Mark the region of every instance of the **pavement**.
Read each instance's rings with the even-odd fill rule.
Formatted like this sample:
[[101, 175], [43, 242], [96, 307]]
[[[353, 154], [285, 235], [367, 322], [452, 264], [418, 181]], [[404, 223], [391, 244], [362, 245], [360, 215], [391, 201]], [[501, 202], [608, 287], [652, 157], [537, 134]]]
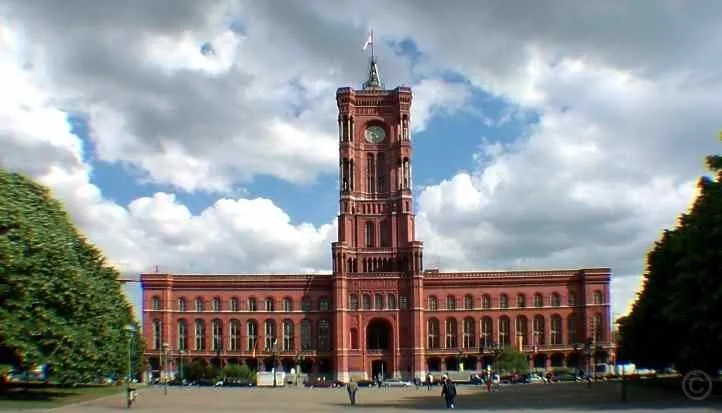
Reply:
[[[51, 410], [55, 412], [99, 413], [124, 411], [164, 413], [229, 412], [249, 411], [254, 412], [335, 412], [358, 411], [371, 413], [428, 411], [446, 411], [439, 387], [394, 389], [360, 388], [357, 396], [358, 404], [350, 407], [345, 389], [278, 388], [225, 388], [169, 387], [166, 396], [162, 387], [140, 388], [138, 398], [130, 410], [125, 407], [123, 396], [117, 395]], [[628, 388], [628, 401], [621, 404], [619, 383], [595, 383], [591, 388], [579, 383], [562, 384], [503, 385], [499, 391], [490, 393], [478, 386], [457, 386], [459, 395], [456, 405], [456, 410], [466, 411], [495, 410], [507, 413], [540, 411], [559, 412], [611, 412], [624, 411], [636, 413], [657, 412], [662, 409], [666, 412], [722, 412], [722, 404], [719, 399], [694, 402], [686, 399], [681, 394], [645, 389]]]

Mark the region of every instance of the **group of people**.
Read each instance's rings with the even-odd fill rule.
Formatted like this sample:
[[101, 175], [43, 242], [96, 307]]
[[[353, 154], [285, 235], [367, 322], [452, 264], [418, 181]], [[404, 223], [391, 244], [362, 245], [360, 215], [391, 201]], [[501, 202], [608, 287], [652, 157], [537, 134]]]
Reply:
[[[445, 375], [443, 375], [441, 379], [441, 395], [445, 402], [447, 408], [454, 409], [457, 392], [456, 387], [452, 379]], [[359, 387], [357, 382], [352, 378], [347, 385], [347, 390], [351, 406], [356, 404], [356, 396]], [[429, 389], [430, 389], [433, 382], [433, 377], [429, 374], [426, 379], [426, 383]]]

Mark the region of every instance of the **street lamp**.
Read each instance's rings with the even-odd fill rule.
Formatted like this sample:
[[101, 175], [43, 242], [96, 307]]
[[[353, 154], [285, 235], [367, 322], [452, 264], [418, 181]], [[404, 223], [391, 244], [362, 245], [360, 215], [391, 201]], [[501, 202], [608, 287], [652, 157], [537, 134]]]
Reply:
[[126, 382], [126, 396], [127, 408], [130, 408], [132, 403], [135, 399], [134, 394], [135, 390], [130, 387], [131, 382], [133, 373], [132, 372], [132, 346], [134, 334], [136, 330], [133, 325], [128, 325], [124, 328], [128, 333], [128, 376]]
[[180, 381], [182, 385], [184, 382], [183, 362], [183, 356], [185, 352], [182, 348], [181, 350], [179, 350], [180, 370], [179, 369]]
[[169, 347], [170, 347], [168, 343], [163, 343], [162, 348], [162, 352], [163, 350], [162, 356], [164, 361], [162, 364], [162, 369], [161, 376], [163, 380], [164, 386], [164, 395], [167, 395], [168, 385], [168, 369]]
[[298, 388], [299, 382], [300, 370], [301, 354], [300, 350], [297, 350], [295, 356], [294, 360], [295, 364], [295, 384]]
[[277, 349], [277, 338], [273, 337], [272, 340], [271, 344], [272, 344], [271, 348], [272, 356], [272, 364], [273, 384], [273, 388], [277, 387]]
[[584, 374], [587, 380], [588, 386], [591, 387], [591, 378], [589, 374], [589, 362], [590, 356], [592, 349], [592, 339], [590, 338], [584, 343], [578, 343], [574, 344], [574, 350], [579, 353], [580, 353], [583, 359], [584, 367]]

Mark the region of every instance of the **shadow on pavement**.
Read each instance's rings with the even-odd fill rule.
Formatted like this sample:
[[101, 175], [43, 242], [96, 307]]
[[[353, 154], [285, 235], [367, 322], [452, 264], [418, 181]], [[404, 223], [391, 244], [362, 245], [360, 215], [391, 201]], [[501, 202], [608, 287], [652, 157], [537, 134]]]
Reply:
[[[534, 385], [513, 385], [503, 387], [500, 391], [489, 393], [478, 388], [460, 390], [455, 406], [455, 410], [526, 410], [543, 409], [553, 411], [560, 409], [582, 411], [608, 411], [642, 409], [662, 410], [667, 409], [683, 410], [690, 409], [705, 409], [722, 410], [722, 399], [715, 395], [703, 401], [694, 401], [687, 399], [681, 391], [677, 392], [658, 388], [627, 386], [627, 403], [621, 402], [621, 389], [619, 383], [595, 383], [590, 390], [585, 384], [570, 383], [568, 384]], [[361, 409], [438, 410], [445, 409], [445, 403], [438, 392], [419, 391], [400, 395], [397, 401], [374, 401], [372, 396], [365, 403], [363, 391], [358, 394], [359, 403], [353, 407]], [[334, 406], [351, 407], [347, 404], [333, 403]]]

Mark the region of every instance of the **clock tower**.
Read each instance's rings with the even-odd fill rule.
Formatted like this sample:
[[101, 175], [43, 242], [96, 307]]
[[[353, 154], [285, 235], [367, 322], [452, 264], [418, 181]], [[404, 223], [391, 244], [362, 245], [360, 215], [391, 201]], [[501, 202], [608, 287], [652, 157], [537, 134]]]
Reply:
[[376, 60], [371, 57], [368, 78], [361, 89], [341, 88], [337, 90], [339, 155], [339, 194], [338, 241], [332, 244], [334, 297], [336, 303], [335, 326], [335, 368], [339, 380], [347, 381], [352, 376], [425, 377], [424, 347], [422, 243], [415, 240], [415, 227], [412, 196], [410, 112], [412, 99], [411, 89], [403, 86], [387, 91], [381, 81]]

